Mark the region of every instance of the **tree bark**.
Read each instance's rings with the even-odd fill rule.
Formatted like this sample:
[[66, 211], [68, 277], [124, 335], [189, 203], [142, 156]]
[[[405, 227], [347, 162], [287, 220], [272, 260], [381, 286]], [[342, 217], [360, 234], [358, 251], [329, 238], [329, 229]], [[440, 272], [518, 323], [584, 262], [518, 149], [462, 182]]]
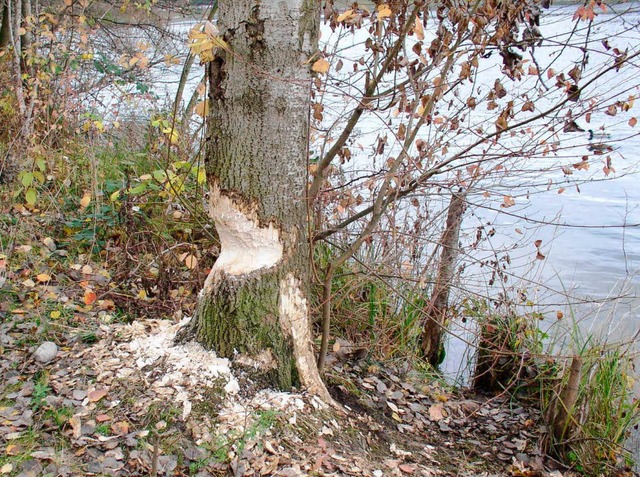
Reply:
[[294, 0], [262, 2], [258, 0], [230, 0], [220, 3], [218, 26], [230, 48], [220, 51], [208, 67], [211, 108], [208, 118], [208, 140], [206, 160], [207, 179], [210, 187], [210, 212], [221, 241], [221, 253], [205, 283], [196, 315], [185, 333], [224, 357], [233, 358], [238, 354], [257, 360], [268, 384], [284, 390], [299, 384], [327, 401], [332, 402], [317, 371], [310, 333], [307, 286], [309, 273], [306, 215], [307, 153], [311, 75], [309, 56], [316, 51], [319, 25], [318, 3], [313, 0]]
[[3, 0], [0, 6], [0, 15], [1, 19], [0, 28], [0, 49], [6, 48], [10, 43], [10, 17], [8, 7], [8, 3], [12, 0]]
[[427, 306], [422, 335], [422, 349], [423, 355], [434, 368], [442, 362], [442, 339], [446, 326], [446, 317], [449, 297], [455, 270], [455, 265], [459, 252], [459, 240], [461, 223], [466, 207], [466, 195], [460, 192], [452, 194], [448, 210], [445, 229], [441, 238], [442, 251], [432, 294]]

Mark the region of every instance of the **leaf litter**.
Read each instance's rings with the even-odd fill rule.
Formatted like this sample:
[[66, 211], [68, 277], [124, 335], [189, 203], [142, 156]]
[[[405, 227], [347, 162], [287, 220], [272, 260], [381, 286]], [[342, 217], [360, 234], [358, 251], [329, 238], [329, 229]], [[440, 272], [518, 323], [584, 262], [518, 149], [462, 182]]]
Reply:
[[14, 458], [0, 468], [1, 475], [37, 476], [128, 475], [346, 476], [351, 475], [373, 476], [506, 475], [531, 476], [561, 475], [536, 448], [543, 431], [537, 411], [511, 405], [505, 398], [466, 396], [429, 383], [410, 370], [390, 370], [358, 360], [334, 363], [327, 375], [334, 397], [344, 404], [344, 413], [336, 412], [302, 391], [287, 393], [260, 389], [243, 369], [194, 343], [174, 345], [175, 333], [186, 321], [141, 320], [128, 324], [101, 325], [97, 330], [98, 342], [85, 343], [72, 332], [58, 336], [59, 355], [45, 366], [32, 359], [33, 348], [16, 345], [31, 325], [17, 326], [17, 315], [12, 315], [11, 327], [2, 326], [12, 341], [3, 347], [0, 365], [0, 436], [5, 456]]

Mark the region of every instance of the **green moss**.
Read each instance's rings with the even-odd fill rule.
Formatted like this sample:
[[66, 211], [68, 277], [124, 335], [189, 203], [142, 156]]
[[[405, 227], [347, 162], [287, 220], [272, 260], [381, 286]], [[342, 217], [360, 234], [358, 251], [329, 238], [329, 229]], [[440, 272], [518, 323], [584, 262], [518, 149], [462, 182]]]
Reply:
[[209, 298], [201, 300], [197, 315], [198, 319], [196, 335], [197, 340], [207, 347], [213, 349], [222, 357], [232, 358], [238, 353], [254, 356], [265, 350], [270, 350], [277, 362], [277, 368], [264, 373], [269, 384], [281, 389], [289, 389], [297, 382], [292, 340], [284, 335], [279, 320], [279, 291], [280, 278], [278, 273], [271, 273], [242, 279], [230, 277], [218, 285]]

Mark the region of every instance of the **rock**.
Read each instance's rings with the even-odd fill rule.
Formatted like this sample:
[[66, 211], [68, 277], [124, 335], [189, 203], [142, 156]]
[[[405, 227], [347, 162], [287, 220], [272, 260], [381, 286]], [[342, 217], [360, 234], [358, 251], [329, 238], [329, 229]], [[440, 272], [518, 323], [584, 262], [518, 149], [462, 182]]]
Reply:
[[53, 360], [56, 356], [58, 352], [58, 348], [56, 344], [50, 341], [46, 341], [41, 344], [37, 349], [34, 354], [34, 359], [40, 363], [45, 364]]

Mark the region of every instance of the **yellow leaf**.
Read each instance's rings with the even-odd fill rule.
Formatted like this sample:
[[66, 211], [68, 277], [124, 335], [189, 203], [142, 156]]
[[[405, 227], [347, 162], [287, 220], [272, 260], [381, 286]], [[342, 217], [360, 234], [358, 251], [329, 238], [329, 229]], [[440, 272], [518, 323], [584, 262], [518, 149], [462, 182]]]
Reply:
[[10, 444], [5, 448], [5, 453], [10, 456], [15, 456], [21, 453], [23, 450], [19, 445], [15, 444]]
[[219, 48], [225, 49], [229, 49], [229, 46], [221, 37], [217, 28], [210, 22], [205, 22], [204, 24], [200, 23], [193, 27], [189, 32], [188, 37], [190, 41], [189, 46], [193, 54], [201, 56], [200, 57], [201, 62], [208, 62], [213, 60], [215, 51]]
[[419, 17], [417, 15], [415, 19], [414, 32], [418, 40], [424, 40], [425, 37], [422, 23]]
[[336, 21], [338, 23], [340, 23], [351, 17], [352, 13], [353, 15], [353, 10], [349, 9], [339, 15]]
[[86, 209], [86, 208], [89, 204], [91, 201], [91, 193], [89, 192], [85, 192], [80, 202], [81, 209]]
[[50, 316], [52, 319], [56, 319], [60, 318], [61, 314], [61, 312], [57, 310], [50, 312]]
[[325, 74], [329, 71], [330, 66], [329, 62], [325, 59], [324, 58], [320, 58], [313, 64], [312, 69], [315, 73], [316, 72], [323, 74]]
[[146, 56], [142, 55], [140, 58], [138, 63], [137, 66], [142, 69], [146, 69], [147, 68], [149, 64], [149, 60]]
[[165, 64], [169, 66], [179, 64], [180, 60], [179, 59], [176, 55], [166, 54], [165, 53], [164, 60]]
[[42, 283], [43, 282], [47, 282], [51, 280], [51, 276], [43, 273], [44, 274], [38, 274], [36, 277], [37, 281]]
[[195, 113], [204, 118], [208, 115], [209, 109], [209, 104], [208, 99], [197, 104], [195, 108]]
[[184, 262], [188, 269], [194, 269], [197, 265], [198, 261], [197, 259], [194, 255], [190, 254], [185, 258]]
[[383, 19], [391, 16], [392, 12], [390, 8], [387, 4], [382, 4], [377, 7], [377, 17], [379, 21], [383, 20]]

